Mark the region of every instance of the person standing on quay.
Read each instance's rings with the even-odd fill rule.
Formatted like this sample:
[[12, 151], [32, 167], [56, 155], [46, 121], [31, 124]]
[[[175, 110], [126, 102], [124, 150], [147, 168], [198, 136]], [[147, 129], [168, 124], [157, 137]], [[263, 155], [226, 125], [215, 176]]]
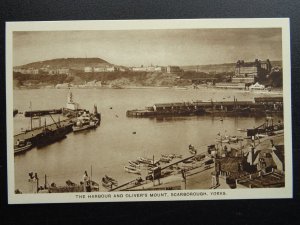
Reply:
[[83, 183], [84, 188], [84, 192], [87, 192], [87, 187], [89, 179], [87, 172], [88, 171], [85, 171], [83, 176], [83, 180], [84, 184]]

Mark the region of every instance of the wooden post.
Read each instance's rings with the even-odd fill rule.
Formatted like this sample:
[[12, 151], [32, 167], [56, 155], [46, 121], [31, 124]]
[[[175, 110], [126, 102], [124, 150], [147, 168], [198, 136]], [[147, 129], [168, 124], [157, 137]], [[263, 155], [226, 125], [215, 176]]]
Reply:
[[92, 164], [91, 167], [91, 176], [90, 180], [92, 180]]
[[[31, 123], [31, 131], [32, 129], [32, 112], [30, 113]], [[30, 111], [32, 111], [32, 104], [30, 100]]]
[[47, 186], [47, 175], [45, 173], [45, 182], [44, 187], [46, 190]]
[[36, 177], [37, 187], [37, 194], [39, 190], [39, 179], [37, 174], [36, 173]]
[[[153, 186], [155, 186], [155, 180], [154, 176], [155, 174], [155, 170], [153, 168], [153, 176], [152, 174], [153, 178]], [[153, 156], [153, 165], [154, 163], [154, 154]]]

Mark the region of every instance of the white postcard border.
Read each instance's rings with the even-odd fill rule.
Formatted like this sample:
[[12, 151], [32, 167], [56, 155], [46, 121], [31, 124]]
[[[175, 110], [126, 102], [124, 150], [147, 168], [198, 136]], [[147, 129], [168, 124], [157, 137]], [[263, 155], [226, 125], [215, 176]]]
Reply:
[[[125, 20], [87, 21], [21, 22], [6, 22], [6, 98], [7, 128], [7, 139], [8, 203], [13, 204], [40, 203], [60, 203], [83, 202], [149, 201], [203, 200], [240, 199], [293, 198], [292, 150], [291, 87], [290, 43], [290, 31], [288, 18], [257, 18], [253, 19], [193, 19], [171, 20]], [[14, 164], [13, 141], [13, 80], [12, 76], [13, 34], [14, 31], [57, 31], [80, 30], [138, 30], [161, 29], [202, 29], [205, 28], [282, 28], [282, 51], [283, 73], [284, 118], [285, 126], [284, 130], [285, 158], [285, 188], [239, 189], [224, 189], [165, 191], [119, 192], [67, 193], [59, 194], [14, 194]], [[186, 196], [182, 196], [185, 192]], [[154, 196], [149, 195], [154, 193]], [[111, 195], [111, 197], [106, 196]]]

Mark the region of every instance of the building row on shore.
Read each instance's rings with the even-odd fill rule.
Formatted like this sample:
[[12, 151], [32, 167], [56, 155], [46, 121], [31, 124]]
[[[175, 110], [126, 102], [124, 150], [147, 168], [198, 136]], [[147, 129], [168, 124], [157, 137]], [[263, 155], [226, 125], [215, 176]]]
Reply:
[[[86, 73], [115, 72], [124, 72], [128, 71], [137, 72], [159, 72], [174, 73], [178, 73], [184, 71], [178, 66], [151, 66], [129, 67], [111, 66], [107, 66], [95, 67], [87, 66], [81, 69], [82, 72]], [[13, 71], [16, 72], [23, 74], [40, 74], [42, 73], [50, 75], [59, 75], [64, 74], [68, 75], [72, 73], [72, 69], [68, 68], [57, 68], [43, 67], [38, 69], [36, 68], [14, 68]]]

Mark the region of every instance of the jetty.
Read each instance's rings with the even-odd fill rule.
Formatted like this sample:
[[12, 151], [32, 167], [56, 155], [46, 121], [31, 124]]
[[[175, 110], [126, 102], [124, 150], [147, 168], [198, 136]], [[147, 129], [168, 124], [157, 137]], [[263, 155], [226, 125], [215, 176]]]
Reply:
[[24, 116], [27, 117], [42, 116], [52, 114], [60, 114], [62, 113], [62, 109], [50, 109], [46, 110], [37, 110], [25, 111]]
[[[139, 177], [136, 179], [132, 180], [113, 188], [108, 191], [125, 191], [148, 190], [176, 190], [181, 189], [180, 184], [182, 177], [182, 171], [184, 171], [185, 175], [199, 173], [209, 168], [205, 165], [205, 161], [203, 157], [201, 160], [196, 160], [191, 163], [187, 163], [185, 167], [184, 163], [197, 158], [197, 155], [190, 155], [180, 159], [166, 164], [162, 166], [158, 166], [153, 168], [152, 173], [143, 178]], [[176, 184], [174, 187], [173, 181], [179, 182], [179, 186]], [[209, 169], [213, 167], [213, 160], [209, 165], [210, 165]], [[193, 173], [190, 171], [194, 171]], [[161, 185], [166, 184], [168, 185]], [[156, 185], [153, 184], [156, 183]]]
[[157, 103], [152, 106], [147, 107], [144, 109], [127, 110], [126, 115], [129, 117], [145, 117], [168, 116], [182, 116], [205, 115], [223, 116], [254, 115], [264, 115], [276, 113], [283, 113], [283, 97], [257, 97], [252, 101], [238, 101], [235, 97], [233, 101], [201, 101], [185, 102], [163, 103]]

